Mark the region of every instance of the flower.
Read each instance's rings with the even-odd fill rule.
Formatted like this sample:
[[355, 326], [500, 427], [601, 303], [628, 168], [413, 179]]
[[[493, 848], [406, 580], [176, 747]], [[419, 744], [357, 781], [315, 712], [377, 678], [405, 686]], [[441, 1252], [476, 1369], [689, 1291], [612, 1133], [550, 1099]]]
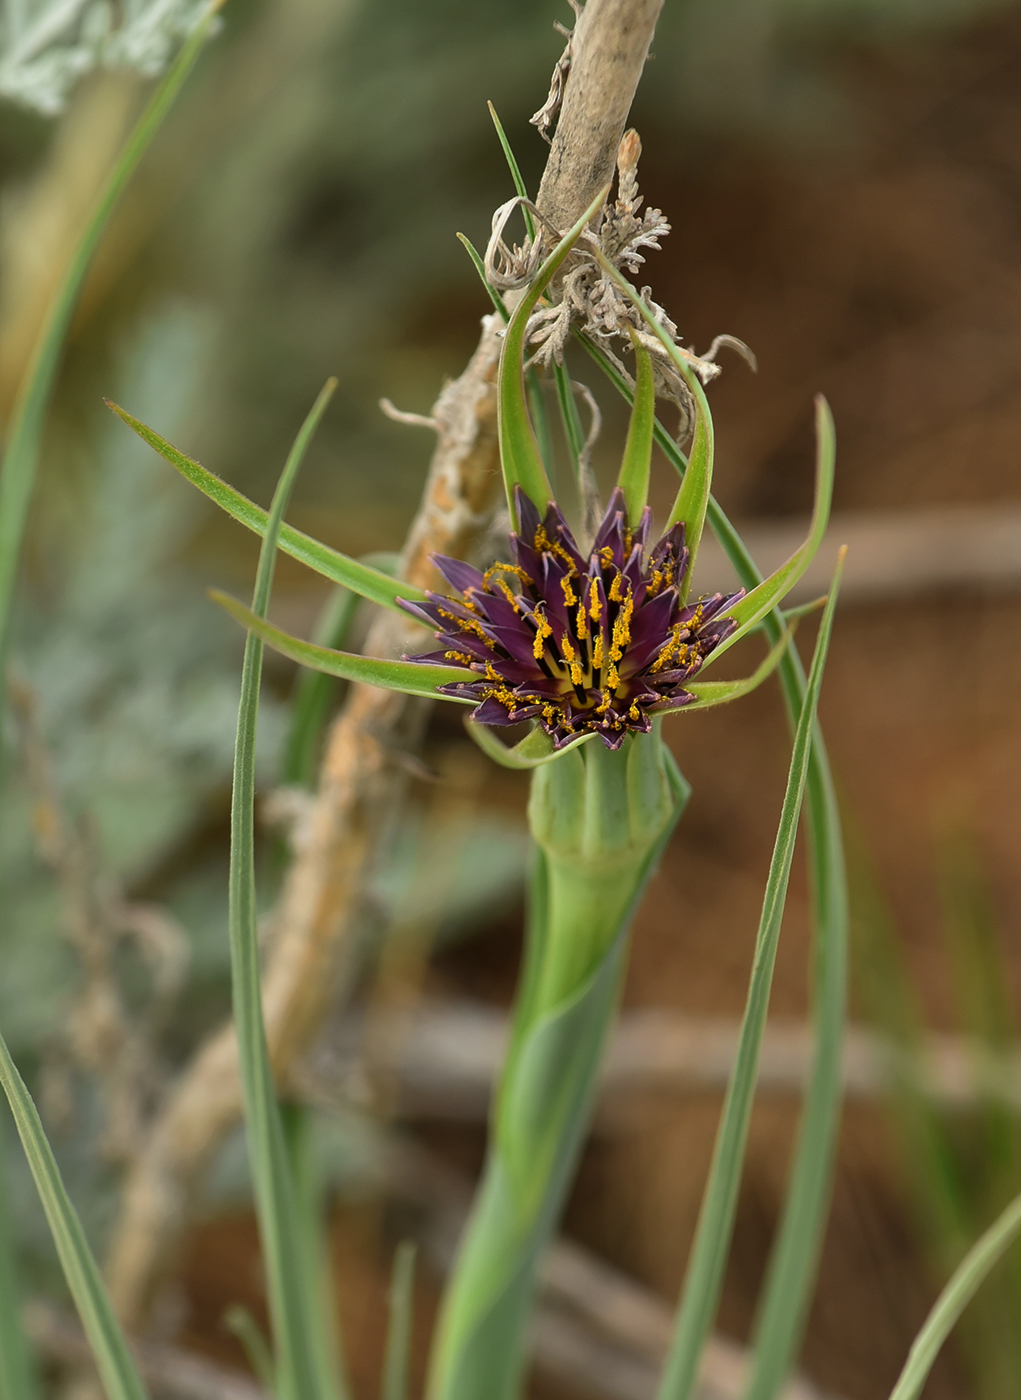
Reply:
[[628, 732], [649, 733], [655, 713], [678, 709], [695, 698], [684, 686], [738, 623], [725, 615], [744, 592], [705, 596], [690, 604], [681, 600], [690, 557], [683, 523], [675, 524], [647, 551], [652, 512], [646, 506], [636, 527], [629, 524], [622, 490], [615, 489], [586, 562], [559, 508], [551, 501], [543, 518], [519, 485], [514, 496], [521, 531], [510, 535], [512, 563], [495, 563], [483, 573], [463, 562], [437, 554], [432, 560], [454, 591], [454, 597], [430, 592], [422, 604], [399, 599], [400, 606], [436, 630], [442, 650], [406, 658], [415, 662], [477, 671], [478, 681], [459, 680], [440, 687], [440, 694], [478, 702], [472, 718], [485, 725], [511, 725], [534, 718], [560, 749], [584, 735], [596, 732], [609, 749], [618, 750]]

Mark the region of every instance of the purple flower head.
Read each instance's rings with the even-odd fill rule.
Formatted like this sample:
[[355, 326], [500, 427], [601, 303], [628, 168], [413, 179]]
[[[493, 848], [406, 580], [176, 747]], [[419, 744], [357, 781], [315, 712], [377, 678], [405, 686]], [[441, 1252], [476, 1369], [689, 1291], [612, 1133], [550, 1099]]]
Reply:
[[483, 573], [458, 560], [436, 555], [432, 559], [455, 593], [450, 597], [430, 592], [422, 605], [399, 599], [402, 607], [434, 628], [442, 649], [408, 659], [478, 672], [478, 681], [459, 681], [440, 688], [440, 693], [477, 702], [474, 720], [487, 725], [510, 725], [535, 718], [560, 749], [586, 733], [597, 733], [610, 750], [618, 749], [629, 731], [649, 733], [654, 713], [682, 706], [694, 698], [684, 685], [737, 624], [725, 614], [743, 593], [713, 595], [682, 604], [681, 592], [689, 562], [683, 523], [675, 525], [650, 548], [646, 547], [651, 517], [647, 507], [635, 528], [628, 521], [622, 491], [615, 490], [586, 560], [557, 506], [551, 502], [543, 518], [519, 486], [515, 498], [521, 533], [511, 535], [512, 564], [496, 563]]

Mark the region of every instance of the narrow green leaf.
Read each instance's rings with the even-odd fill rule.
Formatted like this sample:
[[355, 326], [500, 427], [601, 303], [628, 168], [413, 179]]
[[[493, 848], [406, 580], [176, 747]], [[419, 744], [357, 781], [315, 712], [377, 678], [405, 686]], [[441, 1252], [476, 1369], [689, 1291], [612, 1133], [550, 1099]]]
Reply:
[[0, 1400], [37, 1400], [41, 1393], [35, 1360], [21, 1321], [22, 1297], [18, 1279], [17, 1260], [11, 1221], [11, 1204], [7, 1186], [7, 1160], [9, 1134], [7, 1122], [0, 1120]]
[[[490, 100], [487, 105], [495, 128], [518, 196], [523, 199], [528, 199], [527, 190], [515, 156], [493, 104]], [[535, 240], [535, 224], [530, 208], [521, 207], [529, 238]]]
[[710, 707], [737, 699], [754, 690], [777, 668], [787, 651], [793, 636], [793, 629], [787, 629], [770, 649], [763, 661], [752, 675], [743, 679], [728, 682], [694, 681], [686, 687], [697, 699], [673, 710], [664, 710], [659, 713], [685, 713]]
[[555, 467], [552, 434], [541, 382], [536, 370], [530, 367], [525, 373], [526, 394], [529, 413], [539, 454], [549, 478], [553, 480]]
[[[810, 856], [811, 904], [814, 932], [814, 991], [813, 1016], [816, 1048], [782, 1221], [769, 1272], [761, 1313], [749, 1400], [775, 1400], [802, 1335], [811, 1286], [817, 1270], [824, 1217], [831, 1190], [836, 1135], [839, 1119], [842, 1044], [846, 1012], [847, 956], [847, 886], [839, 812], [823, 736], [816, 725], [807, 789], [807, 831]], [[732, 564], [742, 586], [751, 591], [763, 578], [737, 531], [715, 499], [710, 497], [706, 519]], [[791, 727], [796, 725], [805, 691], [805, 676], [794, 642], [780, 661], [779, 674]], [[629, 387], [609, 360], [583, 336], [578, 339], [628, 403], [632, 399]], [[657, 420], [654, 439], [680, 476], [688, 463], [668, 430]], [[777, 608], [763, 617], [762, 626], [772, 643], [780, 639], [785, 626], [783, 613]]]
[[624, 453], [617, 484], [624, 494], [629, 521], [636, 526], [647, 503], [651, 466], [651, 456], [655, 418], [655, 390], [651, 356], [632, 331], [631, 337], [636, 361], [636, 386]]
[[690, 582], [700, 542], [710, 495], [713, 464], [713, 436], [712, 421], [704, 391], [687, 355], [677, 346], [632, 285], [597, 248], [594, 253], [601, 266], [637, 309], [648, 327], [658, 339], [691, 391], [696, 403], [696, 430], [691, 459], [668, 522], [669, 526], [683, 519], [686, 526], [686, 541], [691, 552], [691, 561], [687, 577]]
[[[425, 596], [422, 590], [334, 550], [300, 531], [284, 524], [279, 531], [278, 547], [323, 576], [378, 604], [397, 610], [396, 597], [422, 602]], [[264, 536], [268, 517], [265, 511], [198, 463], [179, 451], [152, 429], [107, 399], [108, 406], [140, 437], [195, 486], [241, 524], [260, 536]]]
[[512, 747], [508, 747], [497, 738], [491, 727], [475, 723], [470, 716], [465, 719], [465, 730], [481, 750], [501, 766], [517, 770], [529, 770], [557, 760], [595, 736], [591, 734], [584, 735], [567, 747], [558, 751], [554, 750], [552, 740], [538, 724], [527, 736]]
[[78, 1216], [68, 1196], [35, 1105], [10, 1056], [5, 1040], [0, 1036], [0, 1083], [6, 1093], [74, 1303], [77, 1309], [108, 1400], [146, 1400], [145, 1389], [102, 1282], [101, 1275]]
[[523, 373], [524, 343], [528, 320], [544, 290], [605, 200], [610, 186], [606, 186], [596, 197], [582, 216], [543, 263], [512, 315], [505, 334], [498, 378], [498, 427], [501, 461], [513, 529], [519, 526], [514, 499], [514, 487], [519, 485], [542, 513], [551, 498], [550, 486], [528, 414]]
[[842, 552], [820, 628], [804, 700], [795, 733], [790, 770], [766, 886], [746, 1004], [736, 1056], [716, 1140], [714, 1154], [676, 1320], [670, 1352], [659, 1390], [659, 1400], [689, 1400], [697, 1379], [699, 1360], [717, 1309], [731, 1239], [751, 1115], [759, 1059], [800, 814], [808, 776], [815, 718], [843, 563]]
[[577, 406], [569, 373], [566, 364], [554, 364], [553, 373], [561, 419], [572, 474], [580, 499], [584, 500], [585, 490], [581, 475], [581, 464], [586, 444], [586, 439]]
[[283, 1123], [296, 1206], [296, 1230], [304, 1274], [309, 1283], [311, 1308], [306, 1320], [313, 1362], [318, 1372], [320, 1394], [336, 1396], [338, 1400], [350, 1400], [350, 1389], [340, 1355], [337, 1320], [337, 1306], [329, 1244], [329, 1219], [327, 1186], [316, 1151], [313, 1111], [306, 1105], [292, 1102], [282, 1106]]
[[668, 520], [668, 527], [683, 520], [685, 527], [685, 540], [690, 553], [689, 564], [681, 590], [682, 601], [686, 601], [690, 589], [710, 498], [714, 461], [714, 433], [712, 417], [706, 396], [697, 376], [685, 367], [681, 369], [695, 403], [696, 419], [692, 446], [686, 469]]
[[261, 1329], [249, 1310], [240, 1304], [232, 1304], [223, 1315], [223, 1324], [239, 1342], [243, 1349], [247, 1360], [256, 1378], [268, 1395], [273, 1395], [277, 1387], [271, 1350]]
[[408, 1400], [409, 1388], [409, 1365], [413, 1319], [415, 1258], [417, 1249], [412, 1241], [404, 1241], [399, 1246], [395, 1254], [389, 1301], [389, 1320], [386, 1340], [381, 1400]]
[[213, 0], [152, 96], [122, 150], [60, 280], [22, 380], [12, 414], [0, 477], [0, 667], [4, 661], [9, 635], [12, 604], [26, 520], [33, 489], [43, 429], [68, 330], [87, 272], [117, 203], [179, 93], [200, 54], [222, 0]]
[[[335, 1400], [336, 1392], [325, 1387], [315, 1361], [315, 1342], [311, 1320], [314, 1305], [311, 1281], [305, 1272], [293, 1183], [265, 1034], [262, 1006], [254, 858], [255, 743], [263, 647], [261, 639], [251, 633], [245, 644], [232, 791], [229, 893], [229, 928], [233, 1002], [253, 1184], [265, 1262], [276, 1355], [276, 1372], [279, 1400]], [[253, 615], [265, 616], [271, 591], [282, 519], [300, 464], [337, 381], [329, 381], [305, 421], [286, 462], [267, 519], [253, 596]]]
[[[281, 777], [283, 783], [311, 788], [317, 775], [320, 744], [337, 684], [336, 679], [314, 670], [303, 668], [299, 673], [294, 689], [288, 733], [284, 748]], [[343, 648], [359, 601], [358, 596], [341, 585], [333, 590], [316, 623], [313, 640], [317, 644], [332, 648]], [[363, 557], [361, 561], [392, 575], [396, 574], [399, 556], [391, 553], [379, 553]]]
[[[299, 672], [295, 688], [282, 766], [282, 781], [286, 784], [311, 788], [315, 781], [320, 740], [333, 693], [336, 689], [335, 680], [319, 671], [304, 669]], [[343, 587], [338, 587], [324, 608], [316, 627], [315, 643], [332, 648], [343, 647], [358, 604], [358, 595]]]
[[738, 627], [712, 655], [713, 662], [723, 654], [775, 607], [802, 576], [818, 550], [827, 527], [832, 497], [835, 455], [835, 437], [833, 421], [828, 405], [822, 396], [816, 396], [817, 455], [815, 501], [809, 534], [802, 546], [768, 578], [754, 588], [729, 611], [728, 615], [738, 620]]
[[917, 1400], [940, 1350], [963, 1311], [985, 1278], [1009, 1246], [1021, 1233], [1021, 1196], [1017, 1196], [971, 1249], [941, 1293], [911, 1347], [907, 1360], [889, 1400]]
[[510, 314], [500, 293], [490, 284], [486, 275], [484, 261], [467, 236], [459, 232], [455, 235], [468, 252], [483, 285], [492, 302], [493, 306], [505, 322], [509, 321]]
[[437, 687], [457, 681], [477, 681], [480, 677], [472, 672], [452, 667], [425, 665], [407, 661], [391, 661], [334, 650], [297, 639], [272, 625], [234, 598], [217, 590], [210, 590], [208, 595], [252, 633], [276, 651], [300, 664], [339, 678], [434, 699], [454, 700], [458, 703], [477, 703], [437, 694]]

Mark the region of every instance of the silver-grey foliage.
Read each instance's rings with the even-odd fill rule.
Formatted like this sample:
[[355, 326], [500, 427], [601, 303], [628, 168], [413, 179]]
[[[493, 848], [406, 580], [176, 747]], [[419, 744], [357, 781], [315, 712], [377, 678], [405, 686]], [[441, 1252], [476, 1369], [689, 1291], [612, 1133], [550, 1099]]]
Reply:
[[156, 76], [165, 68], [178, 45], [194, 27], [207, 7], [207, 0], [79, 0], [0, 0], [0, 94], [49, 116], [60, 113], [75, 82], [90, 70], [101, 67], [134, 70], [146, 76]]

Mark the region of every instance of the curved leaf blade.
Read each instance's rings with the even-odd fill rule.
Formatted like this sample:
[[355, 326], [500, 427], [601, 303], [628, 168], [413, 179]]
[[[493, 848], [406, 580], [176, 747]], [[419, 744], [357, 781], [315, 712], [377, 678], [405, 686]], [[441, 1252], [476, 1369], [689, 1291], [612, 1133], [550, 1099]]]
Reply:
[[478, 703], [436, 693], [437, 687], [459, 681], [477, 681], [480, 677], [472, 672], [451, 667], [425, 665], [408, 661], [384, 660], [336, 650], [300, 640], [274, 626], [233, 597], [217, 590], [210, 590], [209, 596], [247, 629], [274, 650], [299, 664], [340, 678], [413, 695], [465, 704]]
[[624, 495], [629, 520], [633, 525], [637, 523], [647, 503], [651, 465], [651, 457], [655, 419], [655, 390], [651, 356], [633, 333], [631, 337], [636, 359], [636, 386], [624, 453], [617, 483]]
[[[230, 949], [232, 998], [253, 1186], [264, 1258], [275, 1349], [275, 1374], [280, 1400], [339, 1400], [339, 1393], [316, 1365], [317, 1352], [312, 1279], [306, 1270], [295, 1190], [266, 1037], [263, 1011], [255, 872], [255, 747], [263, 652], [262, 640], [250, 634], [244, 649], [232, 787], [228, 926]], [[260, 554], [252, 603], [252, 615], [264, 615], [269, 604], [283, 514], [313, 434], [337, 385], [329, 380], [298, 433], [273, 496]]]
[[528, 413], [523, 368], [525, 334], [528, 321], [542, 293], [588, 225], [602, 207], [609, 190], [608, 185], [602, 189], [583, 214], [542, 264], [511, 317], [505, 335], [498, 376], [498, 433], [502, 468], [513, 529], [519, 526], [514, 498], [514, 489], [518, 484], [542, 513], [553, 495]]
[[801, 547], [771, 575], [751, 590], [727, 614], [738, 621], [738, 628], [712, 654], [710, 660], [716, 660], [775, 608], [803, 575], [820, 547], [828, 524], [832, 495], [835, 460], [835, 431], [831, 412], [825, 399], [820, 394], [816, 399], [817, 450], [815, 500], [809, 533]]
[[694, 398], [696, 409], [696, 419], [693, 441], [686, 469], [668, 520], [668, 527], [682, 521], [685, 526], [685, 540], [689, 550], [689, 563], [681, 589], [681, 600], [686, 601], [690, 589], [710, 498], [714, 463], [714, 426], [706, 395], [696, 375], [682, 361], [677, 364]]
[[0, 1036], [0, 1083], [6, 1093], [67, 1281], [109, 1400], [146, 1400], [145, 1388], [103, 1285], [102, 1278], [74, 1206], [68, 1196], [37, 1111], [30, 1094], [12, 1060], [5, 1041]]
[[[414, 601], [424, 601], [425, 593], [411, 584], [398, 581], [394, 577], [339, 552], [286, 524], [281, 524], [277, 546], [294, 558], [325, 577], [380, 605], [399, 611], [396, 600], [399, 596]], [[268, 513], [200, 464], [182, 453], [153, 430], [115, 403], [106, 400], [108, 407], [183, 476], [236, 520], [257, 535], [264, 536], [267, 528]]]
[[581, 736], [578, 740], [559, 750], [554, 750], [553, 742], [541, 727], [537, 726], [516, 745], [509, 747], [496, 738], [491, 727], [476, 723], [470, 716], [465, 718], [465, 727], [470, 737], [485, 754], [503, 767], [515, 770], [530, 770], [558, 760], [595, 736], [591, 734]]
[[941, 1293], [911, 1347], [907, 1360], [889, 1400], [917, 1400], [939, 1351], [965, 1308], [989, 1272], [1021, 1231], [1021, 1194], [1011, 1203], [969, 1251]]

